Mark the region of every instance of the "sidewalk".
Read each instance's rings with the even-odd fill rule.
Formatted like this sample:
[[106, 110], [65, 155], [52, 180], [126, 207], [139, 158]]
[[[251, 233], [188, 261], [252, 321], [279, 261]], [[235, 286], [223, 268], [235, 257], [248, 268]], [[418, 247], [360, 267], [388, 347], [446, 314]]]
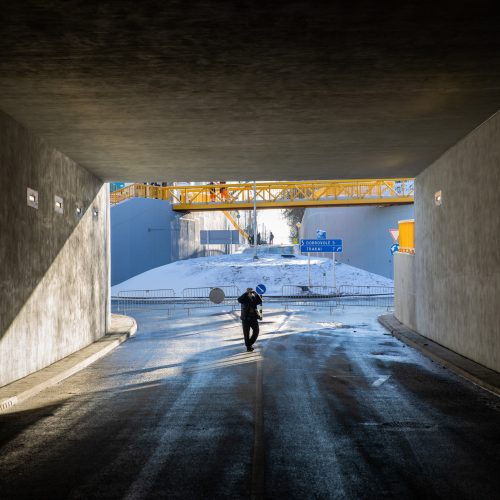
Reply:
[[408, 345], [416, 349], [426, 356], [448, 368], [464, 378], [483, 388], [500, 396], [500, 374], [450, 350], [423, 336], [408, 328], [391, 314], [379, 316], [379, 321], [390, 333]]
[[131, 336], [135, 334], [137, 327], [136, 321], [130, 317], [112, 314], [111, 327], [109, 332], [102, 338], [90, 345], [60, 360], [45, 368], [0, 388], [0, 413], [38, 393], [49, 387], [54, 385], [78, 372], [104, 356]]

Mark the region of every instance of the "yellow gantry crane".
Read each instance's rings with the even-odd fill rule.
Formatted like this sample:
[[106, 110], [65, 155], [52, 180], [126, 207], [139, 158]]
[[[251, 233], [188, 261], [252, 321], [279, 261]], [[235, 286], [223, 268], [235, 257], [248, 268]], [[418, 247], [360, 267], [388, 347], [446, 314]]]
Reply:
[[249, 236], [239, 225], [229, 211], [234, 210], [262, 209], [331, 206], [366, 205], [384, 205], [409, 204], [414, 202], [414, 178], [400, 178], [398, 179], [303, 181], [291, 182], [222, 183], [213, 184], [157, 186], [141, 184], [132, 184], [111, 193], [111, 204], [116, 204], [131, 198], [139, 197], [171, 201], [173, 210], [178, 211], [200, 211], [221, 210], [244, 238], [248, 240]]
[[164, 187], [141, 184], [132, 184], [111, 193], [111, 203], [115, 204], [130, 198], [137, 197], [170, 200], [175, 211], [242, 210], [254, 208], [254, 202], [258, 209], [352, 205], [380, 205], [409, 204], [414, 202], [414, 178], [403, 178], [399, 179], [349, 180], [305, 181], [287, 182], [256, 182], [254, 195], [254, 183], [227, 183], [192, 185], [173, 185]]

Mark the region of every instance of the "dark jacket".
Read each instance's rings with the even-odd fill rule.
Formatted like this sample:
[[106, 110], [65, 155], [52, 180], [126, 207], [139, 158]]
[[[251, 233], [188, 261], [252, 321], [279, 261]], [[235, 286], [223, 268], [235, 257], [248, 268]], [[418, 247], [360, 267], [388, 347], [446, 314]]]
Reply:
[[238, 301], [241, 305], [241, 320], [255, 320], [260, 319], [260, 315], [258, 314], [257, 307], [258, 305], [262, 304], [262, 300], [258, 294], [254, 293], [251, 297], [246, 292], [238, 298]]

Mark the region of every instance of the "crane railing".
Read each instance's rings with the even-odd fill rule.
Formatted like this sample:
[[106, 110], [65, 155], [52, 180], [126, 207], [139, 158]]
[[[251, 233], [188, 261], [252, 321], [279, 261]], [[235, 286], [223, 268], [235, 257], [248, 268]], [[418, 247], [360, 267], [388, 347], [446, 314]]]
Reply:
[[[344, 180], [277, 182], [257, 182], [255, 188], [255, 205], [259, 208], [315, 207], [320, 206], [409, 204], [414, 202], [414, 178], [401, 178], [400, 179]], [[254, 205], [254, 183], [219, 183], [217, 184], [158, 186], [135, 184], [127, 186], [111, 193], [111, 203], [115, 204], [133, 197], [151, 198], [171, 201], [174, 210], [184, 211], [229, 210], [252, 209]]]

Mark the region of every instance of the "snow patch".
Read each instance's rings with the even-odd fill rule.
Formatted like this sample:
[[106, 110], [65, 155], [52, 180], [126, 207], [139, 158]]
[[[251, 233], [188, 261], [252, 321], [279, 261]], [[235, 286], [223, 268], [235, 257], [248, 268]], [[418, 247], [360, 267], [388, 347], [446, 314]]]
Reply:
[[[275, 254], [261, 255], [255, 261], [252, 254], [241, 253], [237, 254], [203, 257], [179, 261], [152, 269], [112, 287], [112, 295], [117, 296], [120, 291], [133, 290], [174, 289], [177, 296], [181, 295], [184, 288], [209, 287], [236, 285], [242, 292], [248, 287], [255, 287], [262, 282], [267, 288], [266, 295], [281, 295], [282, 285], [308, 285], [308, 257], [298, 255], [294, 258], [285, 258]], [[336, 262], [336, 285], [393, 286], [393, 280], [344, 264]], [[332, 259], [311, 257], [311, 284], [317, 286], [333, 286]]]

